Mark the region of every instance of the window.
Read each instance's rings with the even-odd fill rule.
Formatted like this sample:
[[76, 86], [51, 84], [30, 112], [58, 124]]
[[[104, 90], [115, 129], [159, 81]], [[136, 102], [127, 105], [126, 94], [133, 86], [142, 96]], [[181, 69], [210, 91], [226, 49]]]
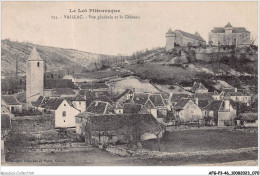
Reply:
[[63, 105], [66, 106], [66, 104]]
[[14, 107], [11, 107], [11, 112], [14, 113]]
[[40, 62], [37, 62], [37, 67], [40, 67]]
[[62, 116], [65, 117], [66, 117], [66, 111], [63, 111]]
[[79, 102], [79, 105], [81, 105], [81, 102]]

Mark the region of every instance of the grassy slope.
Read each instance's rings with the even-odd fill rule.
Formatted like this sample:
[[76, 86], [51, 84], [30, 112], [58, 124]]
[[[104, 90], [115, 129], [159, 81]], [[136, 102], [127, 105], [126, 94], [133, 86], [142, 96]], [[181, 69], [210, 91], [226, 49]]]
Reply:
[[125, 67], [132, 71], [143, 79], [150, 79], [150, 80], [158, 83], [161, 81], [163, 82], [161, 83], [171, 84], [175, 82], [179, 82], [180, 80], [184, 80], [193, 78], [196, 73], [196, 71], [188, 69], [184, 69], [179, 67], [172, 67], [156, 63], [146, 63], [144, 64], [129, 65]]
[[19, 59], [18, 65], [19, 73], [25, 73], [25, 63], [29, 56], [33, 46], [36, 47], [42, 59], [46, 60], [47, 66], [47, 71], [52, 71], [59, 70], [65, 67], [75, 67], [75, 72], [79, 71], [82, 67], [89, 67], [92, 62], [97, 60], [101, 58], [111, 58], [115, 56], [109, 56], [85, 52], [72, 49], [67, 49], [55, 47], [36, 45], [30, 43], [14, 42], [6, 40], [1, 41], [2, 47], [2, 58], [1, 56], [2, 64], [2, 74], [15, 73], [15, 64], [17, 59]]

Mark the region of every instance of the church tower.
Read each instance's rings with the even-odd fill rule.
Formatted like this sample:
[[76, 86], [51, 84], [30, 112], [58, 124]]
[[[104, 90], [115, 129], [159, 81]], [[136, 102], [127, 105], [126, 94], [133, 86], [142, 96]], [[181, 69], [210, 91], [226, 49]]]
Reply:
[[165, 35], [166, 39], [166, 50], [167, 52], [172, 50], [174, 47], [175, 38], [175, 34], [172, 30], [171, 27]]
[[44, 63], [40, 56], [35, 47], [34, 47], [31, 52], [26, 64], [26, 100], [27, 104], [29, 104], [34, 101], [35, 101], [40, 97], [38, 96], [43, 96], [44, 82]]

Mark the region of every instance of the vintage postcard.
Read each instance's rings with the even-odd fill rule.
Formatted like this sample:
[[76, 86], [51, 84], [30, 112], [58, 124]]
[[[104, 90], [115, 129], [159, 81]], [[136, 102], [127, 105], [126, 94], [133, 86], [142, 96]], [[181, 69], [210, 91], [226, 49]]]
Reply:
[[[174, 1], [170, 2], [43, 2], [4, 1], [1, 5], [1, 29], [2, 33], [1, 46], [1, 166], [258, 166], [258, 2], [219, 2], [215, 1], [189, 2]], [[204, 174], [215, 175], [233, 174], [256, 175], [260, 173], [256, 170], [228, 171], [216, 169]]]

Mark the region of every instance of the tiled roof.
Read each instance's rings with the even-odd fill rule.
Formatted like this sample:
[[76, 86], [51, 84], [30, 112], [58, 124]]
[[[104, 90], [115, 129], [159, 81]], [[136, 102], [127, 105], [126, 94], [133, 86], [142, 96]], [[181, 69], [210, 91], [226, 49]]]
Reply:
[[43, 61], [40, 56], [35, 47], [33, 47], [33, 48], [30, 55], [28, 59], [28, 61]]
[[216, 33], [225, 33], [225, 29], [222, 27], [214, 27], [213, 31], [212, 29], [211, 32]]
[[133, 100], [134, 103], [140, 104], [144, 105], [148, 99], [149, 97], [149, 93], [134, 93]]
[[226, 96], [244, 96], [242, 92], [228, 92]]
[[[80, 90], [79, 93], [81, 95], [85, 97], [86, 97], [86, 105], [89, 106], [94, 100], [98, 100], [100, 97], [105, 96], [109, 97], [111, 95], [106, 91], [94, 91], [84, 90]], [[103, 98], [99, 99], [102, 100], [102, 99]]]
[[17, 100], [21, 103], [26, 103], [26, 93], [25, 92], [21, 92], [16, 94], [15, 95]]
[[178, 101], [178, 102], [174, 107], [175, 110], [182, 109], [183, 109], [183, 107], [191, 100], [189, 99], [182, 98], [182, 99]]
[[169, 99], [169, 94], [165, 93], [160, 93], [163, 99], [165, 100]]
[[58, 95], [60, 96], [63, 95], [76, 95], [76, 93], [70, 88], [54, 88], [53, 91], [54, 92]]
[[14, 95], [2, 95], [2, 99], [9, 105], [21, 105], [21, 102], [20, 104]]
[[45, 97], [41, 96], [34, 102], [32, 102], [32, 105], [36, 107], [39, 107], [42, 103], [44, 98]]
[[110, 103], [111, 105], [115, 102], [113, 101], [109, 98], [109, 97], [105, 95], [102, 95], [98, 97], [94, 100], [96, 100]]
[[165, 106], [163, 99], [161, 95], [162, 94], [151, 94], [149, 97], [149, 98], [155, 107], [164, 106]]
[[191, 91], [194, 91], [204, 89], [202, 90], [207, 90], [207, 89], [202, 83], [198, 83], [196, 82], [191, 89]]
[[131, 103], [125, 103], [123, 106], [123, 113], [137, 113], [142, 109], [142, 105], [141, 104]]
[[232, 28], [232, 33], [249, 33], [251, 32], [247, 31], [245, 27], [231, 27], [233, 26], [229, 23], [224, 27], [214, 27], [213, 31], [212, 29], [211, 32], [216, 33], [225, 33], [225, 28], [230, 27], [228, 28]]
[[76, 95], [78, 96], [76, 96], [74, 101], [85, 101], [85, 99], [82, 95], [78, 94]]
[[114, 97], [114, 101], [117, 101], [124, 96], [128, 94], [132, 94], [134, 92], [130, 89], [126, 89], [125, 91], [115, 98]]
[[86, 114], [86, 118], [90, 119], [92, 127], [92, 131], [115, 131], [119, 132], [121, 131], [125, 133], [128, 130], [132, 131], [130, 130], [134, 129], [137, 130], [140, 134], [149, 133], [156, 133], [156, 134], [162, 131], [162, 129], [159, 124], [154, 117], [150, 114], [123, 114], [103, 115], [92, 115]]
[[78, 93], [76, 97], [64, 97], [64, 99], [66, 99], [71, 105], [73, 101], [87, 101], [80, 95]]
[[233, 28], [233, 33], [243, 33], [241, 32], [251, 33], [245, 29], [247, 28], [241, 27], [237, 27]]
[[197, 98], [200, 100], [208, 100], [209, 102], [213, 101], [213, 97], [211, 97], [215, 94], [213, 92], [209, 92], [207, 93], [196, 93], [193, 95], [194, 99]]
[[47, 103], [50, 98], [51, 97], [44, 97], [40, 105], [38, 106], [44, 108], [45, 104]]
[[173, 32], [180, 32], [182, 35], [187, 37], [190, 38], [201, 41], [205, 42], [205, 40], [200, 36], [195, 35], [190, 33], [185, 32], [181, 30], [176, 30]]
[[209, 101], [207, 100], [198, 100], [198, 106], [201, 108], [205, 108], [209, 103]]
[[170, 28], [166, 34], [174, 34], [174, 33], [171, 28]]
[[181, 99], [183, 98], [187, 98], [190, 96], [187, 94], [174, 94], [171, 99], [171, 102], [177, 102]]
[[211, 110], [215, 112], [218, 112], [222, 106], [223, 100], [213, 100], [213, 101], [209, 103], [210, 104], [206, 106], [205, 109], [207, 110]]
[[99, 101], [95, 101], [85, 110], [88, 112], [90, 112], [96, 114], [105, 114], [106, 112], [107, 106], [108, 108], [108, 103], [106, 102]]
[[77, 88], [72, 81], [73, 80], [63, 79], [44, 79], [44, 89], [62, 88], [66, 88], [77, 89]]
[[63, 101], [65, 99], [63, 98], [59, 98], [51, 97], [51, 99], [50, 97], [46, 103], [45, 102], [44, 108], [46, 109], [57, 110], [57, 109]]
[[226, 26], [225, 24], [225, 28], [230, 28], [228, 27], [232, 28], [233, 27], [230, 23], [229, 21]]
[[149, 109], [154, 109], [155, 107], [155, 106], [149, 98], [145, 104], [145, 106]]

